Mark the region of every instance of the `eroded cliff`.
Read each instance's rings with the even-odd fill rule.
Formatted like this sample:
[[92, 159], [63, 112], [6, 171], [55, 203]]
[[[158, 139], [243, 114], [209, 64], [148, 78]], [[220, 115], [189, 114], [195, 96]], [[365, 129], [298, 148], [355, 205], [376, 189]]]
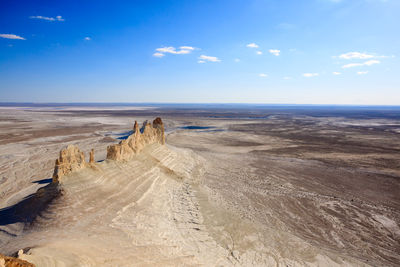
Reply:
[[27, 261], [12, 257], [5, 256], [1, 254], [0, 255], [0, 267], [35, 267], [35, 265], [28, 262]]
[[[122, 140], [119, 144], [111, 145], [107, 147], [107, 160], [128, 160], [137, 154], [147, 145], [157, 143], [164, 145], [165, 143], [165, 138], [164, 125], [161, 118], [157, 117], [151, 124], [146, 120], [140, 130], [138, 124], [135, 120], [133, 132], [126, 140]], [[94, 157], [94, 150], [90, 150], [89, 162], [86, 162], [84, 153], [76, 145], [69, 145], [60, 151], [59, 157], [56, 161], [53, 176], [53, 182], [60, 182], [64, 176], [70, 173], [87, 167], [94, 166], [95, 162]]]
[[138, 123], [135, 121], [133, 132], [126, 140], [122, 140], [119, 144], [111, 145], [107, 147], [107, 159], [114, 160], [128, 160], [141, 151], [145, 146], [149, 144], [156, 143], [165, 144], [165, 140], [164, 125], [161, 118], [156, 118], [152, 124], [146, 121], [143, 124], [142, 128], [139, 131]]
[[86, 167], [88, 164], [86, 163], [84, 154], [77, 146], [73, 145], [69, 145], [60, 151], [59, 159], [56, 159], [55, 166], [53, 174], [53, 182], [58, 182], [63, 176], [72, 172]]

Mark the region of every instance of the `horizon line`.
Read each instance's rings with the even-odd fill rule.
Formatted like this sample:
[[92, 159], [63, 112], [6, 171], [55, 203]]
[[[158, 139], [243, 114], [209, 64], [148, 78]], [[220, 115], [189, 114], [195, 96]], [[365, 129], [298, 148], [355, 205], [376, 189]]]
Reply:
[[34, 104], [43, 105], [47, 104], [52, 105], [81, 105], [88, 104], [113, 105], [111, 104], [120, 105], [241, 105], [274, 106], [343, 106], [376, 107], [400, 107], [400, 104], [341, 104], [311, 103], [313, 104], [307, 103], [262, 103], [240, 102], [27, 102], [5, 101], [0, 101], [0, 106], [9, 104], [10, 105], [20, 105], [27, 104], [36, 105]]

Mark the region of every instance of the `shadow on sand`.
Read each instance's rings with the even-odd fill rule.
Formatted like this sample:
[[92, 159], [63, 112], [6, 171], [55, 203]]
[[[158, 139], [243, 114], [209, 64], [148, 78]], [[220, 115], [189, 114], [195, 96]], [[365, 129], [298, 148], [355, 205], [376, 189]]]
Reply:
[[[61, 194], [61, 190], [58, 183], [49, 183], [49, 184], [37, 190], [37, 192], [28, 196], [16, 204], [2, 209], [0, 209], [0, 226], [17, 223], [24, 223], [28, 224], [32, 223], [39, 214], [44, 211], [51, 202]], [[34, 181], [40, 184], [45, 182], [49, 179], [44, 179], [39, 181]]]
[[31, 183], [44, 184], [48, 184], [52, 182], [52, 178], [49, 178], [45, 179], [34, 181]]

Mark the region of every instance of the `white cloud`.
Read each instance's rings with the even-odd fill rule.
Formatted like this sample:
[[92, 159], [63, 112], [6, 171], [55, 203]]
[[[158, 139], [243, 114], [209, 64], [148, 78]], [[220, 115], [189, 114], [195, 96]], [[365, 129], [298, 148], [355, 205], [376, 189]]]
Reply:
[[155, 57], [163, 57], [166, 56], [162, 53], [156, 52], [152, 55]]
[[260, 73], [259, 76], [260, 77], [264, 77], [262, 78], [268, 77], [268, 75], [264, 73]]
[[176, 48], [172, 47], [161, 47], [163, 48], [158, 48], [155, 50], [163, 53], [170, 53], [175, 54], [177, 53]]
[[357, 52], [347, 52], [349, 53], [341, 54], [339, 57], [339, 58], [348, 60], [351, 59], [366, 59], [373, 58], [374, 56], [369, 54]]
[[369, 66], [376, 64], [380, 64], [380, 61], [378, 60], [371, 60], [364, 62], [364, 65]]
[[84, 40], [89, 41], [92, 39], [89, 37], [85, 37]]
[[254, 43], [251, 43], [246, 45], [248, 48], [259, 48], [259, 46], [258, 45]]
[[304, 73], [303, 76], [308, 78], [313, 77], [319, 76], [319, 74], [317, 73]]
[[293, 77], [286, 76], [282, 78], [285, 80], [291, 80], [292, 78]]
[[13, 34], [0, 34], [0, 38], [11, 39], [26, 40], [26, 39], [20, 36]]
[[180, 46], [180, 49], [183, 50], [187, 50], [191, 51], [195, 50], [195, 48], [190, 46]]
[[360, 71], [356, 73], [359, 75], [364, 75], [368, 73], [368, 71]]
[[256, 54], [258, 55], [262, 55], [263, 54], [262, 51], [257, 51]]
[[336, 75], [341, 75], [341, 72], [334, 72], [331, 74]]
[[54, 17], [38, 16], [31, 16], [28, 18], [34, 19], [38, 19], [50, 21], [63, 21], [66, 20], [61, 17], [63, 16], [56, 16], [54, 19]]
[[277, 49], [270, 49], [269, 52], [274, 55], [277, 56], [279, 56], [281, 51]]
[[221, 60], [216, 57], [211, 56], [201, 55], [199, 58], [200, 61], [204, 61], [215, 62], [220, 62]]
[[361, 63], [351, 63], [349, 64], [343, 65], [342, 68], [349, 68], [363, 66], [363, 64]]
[[342, 68], [348, 68], [364, 66], [370, 66], [376, 64], [380, 64], [380, 61], [378, 60], [369, 60], [362, 63], [353, 63], [347, 64], [342, 66]]
[[[192, 52], [196, 48], [189, 46], [180, 46], [178, 51], [175, 47], [169, 46], [171, 47], [163, 47], [155, 49], [157, 52], [153, 54], [153, 56], [160, 57], [164, 56], [166, 53], [175, 54], [188, 54]], [[162, 55], [162, 56], [160, 55], [161, 53]]]
[[202, 60], [198, 60], [198, 63], [206, 63], [206, 61]]
[[234, 61], [236, 62], [240, 62], [240, 59], [239, 58], [235, 58]]

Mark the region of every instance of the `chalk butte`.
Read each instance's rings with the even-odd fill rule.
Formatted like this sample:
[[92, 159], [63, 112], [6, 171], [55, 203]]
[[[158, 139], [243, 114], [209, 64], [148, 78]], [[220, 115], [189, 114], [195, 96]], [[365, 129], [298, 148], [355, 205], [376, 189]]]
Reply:
[[94, 164], [95, 163], [94, 156], [94, 149], [91, 149], [90, 154], [89, 164]]
[[[165, 138], [164, 125], [161, 119], [159, 117], [154, 120], [152, 124], [146, 121], [144, 123], [140, 130], [136, 121], [135, 122], [133, 132], [126, 140], [122, 140], [119, 144], [111, 145], [107, 147], [107, 159], [110, 160], [125, 161], [130, 159], [144, 149], [145, 146], [150, 144], [157, 143], [164, 145], [165, 143]], [[62, 177], [74, 171], [80, 170], [87, 167], [95, 165], [94, 154], [93, 148], [90, 152], [89, 162], [86, 162], [84, 153], [77, 146], [69, 145], [60, 151], [59, 157], [56, 161], [53, 176], [53, 182], [57, 182], [61, 181]]]
[[53, 176], [53, 182], [59, 182], [63, 176], [68, 174], [74, 171], [82, 169], [88, 166], [87, 162], [86, 164], [84, 153], [80, 151], [78, 147], [74, 145], [69, 145], [60, 151], [59, 159], [56, 159], [54, 171]]
[[135, 120], [135, 122], [133, 130], [133, 134], [129, 136], [126, 140], [122, 140], [119, 144], [111, 145], [107, 147], [107, 159], [118, 160], [128, 160], [141, 151], [145, 146], [149, 144], [158, 143], [163, 145], [165, 144], [165, 140], [164, 125], [161, 118], [156, 118], [151, 125], [148, 121], [145, 121], [141, 129], [139, 130], [138, 124]]

